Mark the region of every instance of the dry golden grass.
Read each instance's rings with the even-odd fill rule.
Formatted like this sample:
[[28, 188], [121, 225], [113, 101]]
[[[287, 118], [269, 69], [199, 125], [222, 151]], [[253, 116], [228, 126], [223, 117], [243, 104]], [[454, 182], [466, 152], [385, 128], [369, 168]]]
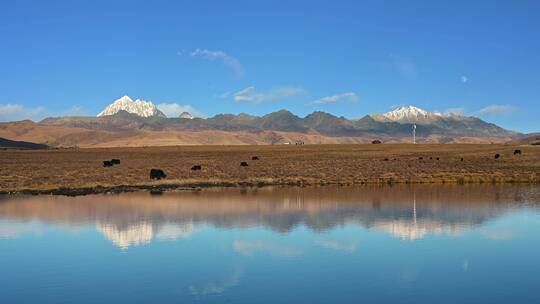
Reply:
[[[137, 187], [157, 185], [181, 186], [242, 185], [300, 185], [386, 183], [461, 183], [484, 182], [514, 182], [535, 183], [540, 182], [540, 148], [531, 146], [521, 147], [510, 145], [457, 145], [426, 145], [385, 144], [379, 145], [230, 146], [193, 146], [91, 149], [39, 151], [0, 151], [0, 191], [43, 190], [66, 188], [90, 188], [99, 186], [106, 188], [122, 186]], [[162, 168], [167, 175], [166, 179], [158, 181], [149, 180], [150, 168]], [[111, 168], [102, 168], [102, 161], [118, 157], [122, 163]], [[191, 165], [202, 164], [202, 171], [191, 171]], [[239, 167], [240, 161], [248, 161], [249, 167]], [[513, 155], [514, 149], [521, 149], [522, 155]], [[261, 159], [253, 162], [250, 156], [257, 156]], [[493, 159], [496, 153], [502, 156], [498, 159]]]

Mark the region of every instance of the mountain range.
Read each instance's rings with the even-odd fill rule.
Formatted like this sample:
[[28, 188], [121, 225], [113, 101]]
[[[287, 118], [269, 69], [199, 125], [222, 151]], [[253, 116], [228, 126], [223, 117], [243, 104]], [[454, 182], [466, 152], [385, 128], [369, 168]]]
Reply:
[[[47, 118], [38, 123], [28, 121], [0, 124], [0, 136], [16, 140], [39, 139], [36, 142], [57, 146], [130, 146], [184, 144], [273, 144], [300, 141], [307, 143], [365, 143], [377, 139], [387, 142], [410, 142], [414, 125], [418, 142], [441, 143], [468, 142], [503, 142], [519, 138], [521, 134], [503, 128], [475, 117], [429, 112], [413, 106], [403, 106], [387, 113], [367, 115], [358, 119], [349, 119], [318, 111], [312, 113], [304, 117], [300, 117], [286, 110], [281, 110], [261, 116], [245, 114], [219, 114], [208, 118], [196, 117], [184, 111], [179, 117], [169, 118], [152, 103], [138, 99], [134, 101], [129, 96], [124, 96], [109, 105], [95, 117], [75, 116]], [[41, 138], [34, 133], [44, 133]]]

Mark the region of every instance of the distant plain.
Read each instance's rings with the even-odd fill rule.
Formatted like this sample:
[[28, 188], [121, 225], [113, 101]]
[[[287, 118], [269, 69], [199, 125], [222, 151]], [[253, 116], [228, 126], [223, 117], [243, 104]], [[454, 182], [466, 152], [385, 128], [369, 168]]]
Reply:
[[[45, 193], [57, 189], [87, 189], [91, 192], [105, 192], [117, 188], [121, 191], [153, 188], [160, 189], [172, 189], [184, 187], [290, 185], [318, 185], [333, 184], [342, 185], [365, 184], [422, 183], [540, 183], [540, 147], [505, 144], [466, 144], [436, 145], [386, 144], [370, 145], [299, 145], [229, 146], [182, 146], [126, 148], [65, 149], [30, 151], [10, 150], [0, 151], [0, 192], [26, 192]], [[152, 180], [148, 177], [151, 168], [162, 169], [167, 175], [166, 179]], [[120, 159], [122, 164], [104, 168], [102, 162], [114, 158]], [[201, 165], [201, 170], [191, 171], [192, 165]], [[242, 161], [248, 162], [247, 168], [239, 166]], [[521, 154], [514, 155], [514, 150], [520, 150]], [[258, 156], [259, 160], [251, 160], [252, 156]], [[501, 155], [495, 160], [495, 154]]]

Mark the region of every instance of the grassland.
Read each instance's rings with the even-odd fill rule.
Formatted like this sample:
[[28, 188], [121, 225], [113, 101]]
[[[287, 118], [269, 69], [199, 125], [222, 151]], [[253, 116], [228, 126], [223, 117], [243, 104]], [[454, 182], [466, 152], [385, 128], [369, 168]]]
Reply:
[[[267, 146], [193, 146], [122, 148], [33, 151], [0, 151], [0, 193], [34, 193], [77, 194], [144, 189], [164, 190], [188, 187], [288, 185], [317, 185], [334, 184], [341, 185], [393, 183], [540, 183], [540, 147], [491, 144], [417, 145], [397, 144], [377, 145], [311, 145], [297, 146], [293, 145]], [[165, 171], [167, 178], [157, 181], [149, 179], [149, 170], [156, 167]], [[107, 168], [102, 167], [102, 161], [118, 157], [122, 164]], [[203, 166], [201, 171], [192, 171], [191, 167], [197, 164]], [[243, 167], [239, 165], [241, 161], [248, 161], [249, 167]], [[514, 149], [521, 149], [522, 155], [514, 155]], [[260, 160], [251, 160], [251, 156], [258, 156]], [[500, 158], [495, 159], [494, 154], [500, 154]]]

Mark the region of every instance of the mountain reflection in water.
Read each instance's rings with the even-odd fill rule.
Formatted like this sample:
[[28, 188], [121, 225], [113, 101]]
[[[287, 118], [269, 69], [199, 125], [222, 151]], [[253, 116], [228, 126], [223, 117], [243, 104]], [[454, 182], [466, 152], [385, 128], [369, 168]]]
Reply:
[[[431, 234], [458, 235], [465, 230], [476, 227], [511, 210], [524, 207], [537, 208], [540, 201], [540, 190], [532, 186], [466, 185], [438, 186], [421, 185], [403, 185], [399, 186], [292, 188], [210, 189], [200, 191], [174, 192], [156, 196], [145, 193], [127, 193], [119, 195], [93, 195], [78, 197], [46, 196], [0, 198], [0, 234], [0, 238], [13, 238], [32, 231], [30, 223], [43, 223], [73, 227], [94, 224], [99, 232], [118, 247], [125, 250], [133, 246], [142, 246], [156, 240], [173, 240], [187, 238], [195, 231], [210, 226], [221, 229], [241, 229], [257, 227], [279, 233], [288, 233], [299, 227], [305, 227], [314, 233], [321, 233], [338, 226], [358, 225], [375, 232], [381, 232], [402, 240], [413, 241], [421, 239]], [[264, 246], [268, 250], [280, 250], [264, 243], [247, 245], [238, 240], [233, 244], [240, 252], [250, 252]], [[354, 244], [341, 244], [322, 240], [322, 246], [353, 250]], [[505, 238], [504, 234], [490, 235], [494, 238]]]

